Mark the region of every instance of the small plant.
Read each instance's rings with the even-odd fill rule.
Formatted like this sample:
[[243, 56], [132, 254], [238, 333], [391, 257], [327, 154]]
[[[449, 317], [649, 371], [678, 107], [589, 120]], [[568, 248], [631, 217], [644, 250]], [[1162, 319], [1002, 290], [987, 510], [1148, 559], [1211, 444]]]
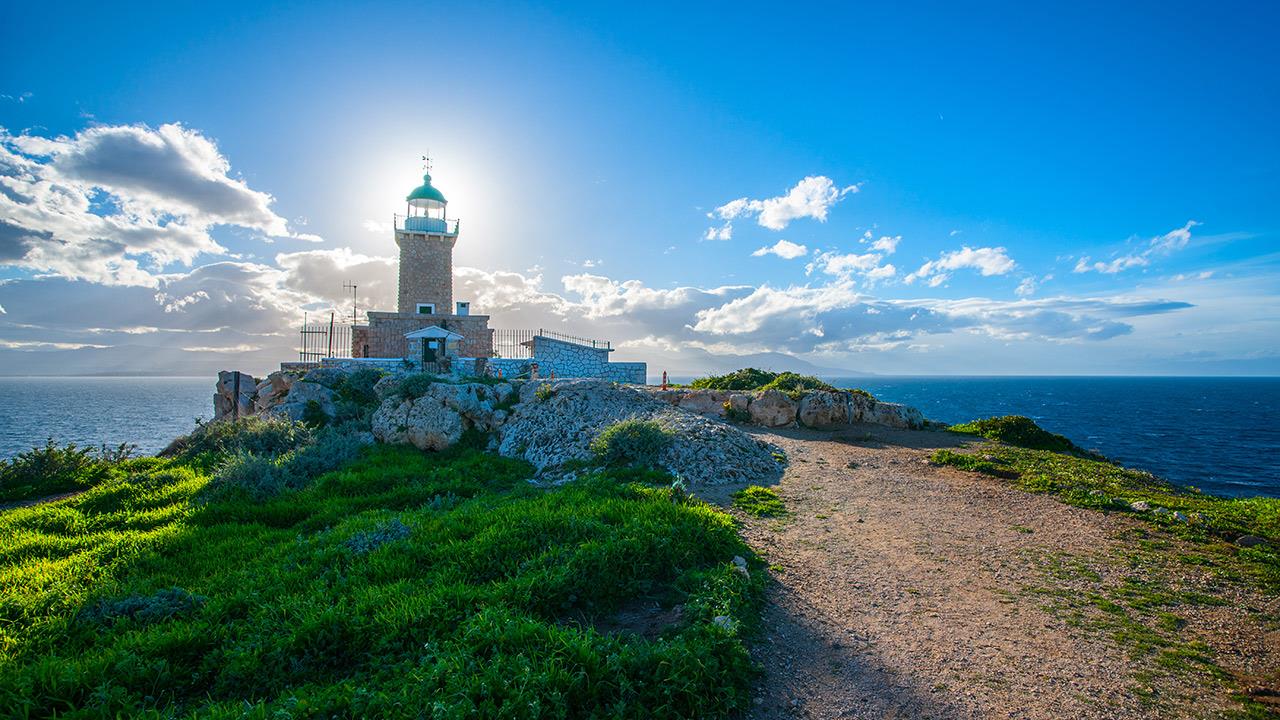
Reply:
[[733, 505], [748, 514], [759, 517], [778, 517], [785, 516], [787, 512], [784, 502], [775, 491], [769, 488], [753, 485], [733, 493]]
[[308, 400], [303, 409], [302, 418], [302, 422], [310, 427], [317, 428], [323, 427], [328, 424], [330, 417], [323, 407], [318, 401], [314, 400]]
[[723, 404], [724, 415], [725, 419], [734, 422], [745, 423], [750, 421], [750, 413], [746, 410], [733, 407], [731, 401], [725, 401]]
[[542, 383], [535, 391], [535, 396], [539, 401], [544, 402], [550, 399], [554, 393], [554, 387], [549, 383]]
[[775, 378], [760, 388], [762, 390], [780, 390], [795, 400], [812, 391], [836, 391], [835, 387], [815, 377], [802, 375], [790, 372], [784, 372], [778, 374]]
[[1039, 427], [1033, 420], [1024, 416], [1011, 415], [977, 420], [962, 424], [954, 425], [949, 428], [952, 432], [974, 434], [993, 440], [1020, 447], [1058, 452], [1084, 453], [1081, 449], [1064, 436], [1048, 432]]
[[415, 373], [401, 379], [398, 388], [398, 395], [403, 400], [414, 400], [427, 394], [431, 385], [441, 380], [437, 377], [428, 373]]
[[177, 439], [161, 452], [161, 456], [193, 459], [202, 456], [206, 458], [206, 463], [237, 452], [244, 452], [262, 455], [277, 455], [309, 442], [312, 438], [314, 431], [303, 423], [281, 418], [248, 417], [237, 420], [221, 420], [205, 423], [198, 423], [195, 432]]
[[951, 466], [965, 471], [976, 472], [999, 477], [1012, 479], [1018, 477], [1018, 473], [995, 462], [974, 456], [958, 453], [944, 448], [935, 452], [930, 459], [934, 464]]
[[689, 386], [694, 389], [735, 390], [757, 390], [777, 378], [779, 374], [753, 368], [745, 368], [720, 376], [711, 376], [695, 379]]
[[411, 529], [398, 519], [394, 518], [381, 524], [372, 530], [358, 532], [343, 543], [350, 550], [357, 555], [366, 555], [383, 545], [407, 538], [411, 535]]
[[876, 397], [866, 390], [861, 388], [852, 388], [847, 390], [849, 393], [867, 398], [870, 402], [870, 405], [873, 409], [879, 401]]
[[342, 379], [338, 385], [337, 392], [339, 398], [363, 406], [378, 406], [379, 400], [373, 388], [388, 373], [378, 368], [359, 368]]
[[599, 461], [607, 465], [617, 466], [634, 465], [645, 467], [657, 467], [659, 455], [672, 443], [673, 434], [659, 423], [655, 421], [636, 418], [629, 418], [617, 422], [607, 427], [590, 443], [590, 449]]
[[113, 600], [103, 600], [80, 614], [79, 619], [83, 622], [109, 625], [122, 620], [130, 620], [143, 624], [149, 624], [196, 611], [207, 602], [207, 598], [177, 587], [170, 587], [149, 595], [133, 595]]

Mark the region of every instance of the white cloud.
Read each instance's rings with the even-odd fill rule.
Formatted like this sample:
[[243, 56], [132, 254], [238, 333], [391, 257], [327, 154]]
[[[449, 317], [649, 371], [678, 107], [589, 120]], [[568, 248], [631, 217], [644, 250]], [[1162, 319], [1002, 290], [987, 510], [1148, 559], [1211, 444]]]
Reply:
[[759, 257], [771, 254], [784, 259], [793, 259], [808, 255], [808, 249], [805, 245], [795, 243], [782, 239], [772, 246], [761, 247], [752, 253], [752, 256]]
[[960, 250], [944, 252], [935, 260], [925, 262], [920, 268], [904, 277], [904, 282], [910, 284], [917, 280], [925, 280], [928, 287], [936, 287], [949, 280], [953, 271], [966, 268], [977, 270], [983, 276], [1004, 275], [1016, 268], [1016, 263], [1009, 257], [1004, 247], [983, 247], [974, 249], [964, 245]]
[[801, 180], [784, 195], [765, 199], [738, 198], [718, 207], [707, 216], [719, 218], [726, 221], [721, 227], [708, 229], [704, 237], [710, 240], [726, 240], [732, 237], [731, 221], [741, 217], [754, 217], [760, 226], [773, 230], [784, 230], [791, 221], [806, 217], [825, 222], [830, 208], [846, 195], [856, 193], [860, 187], [854, 185], [838, 188], [830, 178], [823, 176], [808, 176]]
[[895, 252], [901, 240], [901, 236], [884, 236], [871, 243], [871, 250], [883, 252], [887, 254], [891, 254]]
[[873, 234], [868, 230], [859, 241], [864, 244], [870, 243], [870, 253], [848, 253], [826, 252], [818, 253], [806, 269], [808, 274], [816, 270], [848, 281], [859, 277], [868, 285], [886, 281], [895, 276], [897, 271], [893, 264], [882, 264], [885, 256], [894, 253], [901, 240], [901, 236], [884, 236], [872, 242]]
[[1189, 220], [1183, 227], [1172, 230], [1162, 235], [1152, 238], [1141, 251], [1118, 256], [1109, 261], [1101, 261], [1091, 262], [1088, 256], [1080, 257], [1073, 270], [1075, 273], [1096, 272], [1104, 274], [1116, 274], [1131, 268], [1149, 266], [1153, 258], [1170, 254], [1187, 246], [1191, 238], [1191, 228], [1201, 223]]
[[46, 273], [103, 283], [156, 286], [155, 272], [175, 262], [189, 266], [201, 254], [219, 255], [227, 252], [208, 233], [216, 225], [240, 226], [270, 238], [287, 236], [318, 242], [317, 235], [291, 233], [285, 220], [271, 209], [273, 198], [230, 176], [231, 165], [211, 140], [176, 123], [153, 128], [144, 125], [94, 126], [71, 136], [12, 135], [0, 128], [0, 262]]

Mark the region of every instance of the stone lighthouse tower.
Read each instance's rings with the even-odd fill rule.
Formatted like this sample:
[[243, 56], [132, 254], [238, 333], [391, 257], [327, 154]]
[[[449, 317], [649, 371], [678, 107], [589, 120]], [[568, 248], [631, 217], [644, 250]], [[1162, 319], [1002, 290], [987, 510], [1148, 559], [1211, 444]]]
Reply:
[[395, 240], [399, 248], [398, 312], [404, 314], [438, 315], [467, 314], [468, 307], [454, 308], [452, 286], [452, 252], [457, 239], [459, 221], [447, 219], [447, 201], [442, 192], [433, 186], [430, 174], [424, 174], [422, 185], [412, 190], [406, 199], [406, 215], [395, 226]]
[[406, 198], [406, 213], [394, 216], [394, 239], [399, 248], [397, 312], [368, 311], [369, 325], [353, 327], [352, 357], [381, 358], [417, 358], [422, 353], [412, 348], [430, 347], [434, 354], [447, 353], [469, 358], [489, 358], [492, 354], [493, 331], [488, 326], [489, 316], [472, 313], [470, 302], [454, 300], [452, 254], [458, 236], [459, 220], [447, 217], [447, 201], [443, 193], [433, 185], [430, 174], [425, 174], [421, 185], [413, 189]]

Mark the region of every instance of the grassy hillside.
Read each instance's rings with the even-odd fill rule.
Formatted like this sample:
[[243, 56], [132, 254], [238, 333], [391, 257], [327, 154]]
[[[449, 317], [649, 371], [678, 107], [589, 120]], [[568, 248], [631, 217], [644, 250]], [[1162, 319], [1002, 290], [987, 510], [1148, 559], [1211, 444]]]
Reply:
[[[221, 430], [216, 442], [187, 442], [172, 459], [125, 460], [74, 499], [0, 514], [0, 717], [198, 716], [203, 717], [489, 717], [596, 716], [625, 717], [724, 716], [745, 708], [753, 675], [743, 640], [755, 622], [764, 575], [725, 514], [686, 497], [680, 488], [631, 481], [656, 476], [622, 468], [547, 491], [529, 485], [527, 465], [469, 449], [431, 455], [406, 447], [365, 448], [335, 471], [308, 474], [338, 456], [321, 441], [293, 450]], [[266, 462], [272, 482], [246, 485], [243, 479]], [[751, 559], [749, 577], [732, 564], [735, 554]]]

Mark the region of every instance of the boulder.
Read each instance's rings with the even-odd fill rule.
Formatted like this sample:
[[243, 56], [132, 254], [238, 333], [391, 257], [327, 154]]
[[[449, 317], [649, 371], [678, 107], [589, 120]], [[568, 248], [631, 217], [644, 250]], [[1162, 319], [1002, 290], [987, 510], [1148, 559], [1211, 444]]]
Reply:
[[423, 450], [439, 451], [446, 449], [456, 443], [462, 436], [466, 428], [462, 416], [456, 411], [448, 407], [442, 402], [428, 398], [420, 398], [412, 403], [405, 421], [407, 428], [404, 434], [409, 443]]
[[239, 408], [239, 417], [246, 417], [254, 413], [254, 400], [257, 390], [258, 380], [248, 373], [239, 372], [239, 394], [236, 398], [236, 371], [219, 371], [214, 398], [214, 420], [235, 417], [237, 404]]
[[373, 389], [376, 396], [380, 401], [384, 401], [393, 396], [398, 395], [402, 376], [391, 374], [381, 377], [375, 384]]
[[1266, 540], [1259, 536], [1245, 534], [1235, 539], [1235, 544], [1241, 547], [1249, 548], [1265, 544]]
[[752, 398], [750, 395], [739, 393], [732, 393], [729, 397], [729, 408], [740, 416], [747, 413]]
[[283, 417], [297, 421], [303, 420], [309, 404], [314, 401], [326, 415], [332, 417], [335, 411], [334, 404], [334, 394], [331, 389], [323, 385], [304, 379], [293, 383], [285, 397], [283, 402], [271, 408], [267, 413], [279, 417]]
[[557, 479], [568, 476], [562, 466], [593, 458], [589, 445], [609, 425], [631, 417], [658, 422], [672, 434], [672, 442], [654, 460], [655, 464], [684, 479], [689, 484], [715, 484], [768, 481], [780, 476], [782, 467], [775, 454], [781, 455], [777, 448], [755, 438], [730, 425], [679, 409], [643, 390], [591, 378], [529, 383], [520, 388], [520, 400], [500, 427], [498, 450], [504, 456], [521, 458], [533, 464], [545, 478]]
[[779, 427], [789, 425], [796, 421], [797, 409], [797, 402], [781, 391], [775, 390], [765, 390], [752, 399], [748, 407], [751, 423], [767, 427]]
[[277, 371], [268, 375], [256, 388], [255, 409], [257, 413], [262, 413], [283, 402], [289, 391], [298, 378], [297, 373], [281, 371]]
[[308, 372], [303, 379], [304, 381], [321, 385], [330, 388], [336, 387], [350, 372], [346, 369], [335, 367], [319, 367]]
[[683, 394], [677, 401], [677, 406], [690, 412], [705, 415], [723, 416], [725, 412], [725, 405], [731, 393], [727, 391], [709, 390], [694, 390]]
[[798, 405], [797, 412], [797, 418], [800, 424], [812, 428], [829, 428], [850, 423], [849, 411], [850, 406], [848, 393], [828, 391], [812, 391], [803, 396]]
[[[873, 400], [868, 402], [866, 409], [861, 412], [861, 422], [877, 424], [895, 428], [910, 429], [923, 427], [925, 422], [922, 413], [916, 408], [900, 404]], [[855, 398], [862, 397], [855, 394]]]

